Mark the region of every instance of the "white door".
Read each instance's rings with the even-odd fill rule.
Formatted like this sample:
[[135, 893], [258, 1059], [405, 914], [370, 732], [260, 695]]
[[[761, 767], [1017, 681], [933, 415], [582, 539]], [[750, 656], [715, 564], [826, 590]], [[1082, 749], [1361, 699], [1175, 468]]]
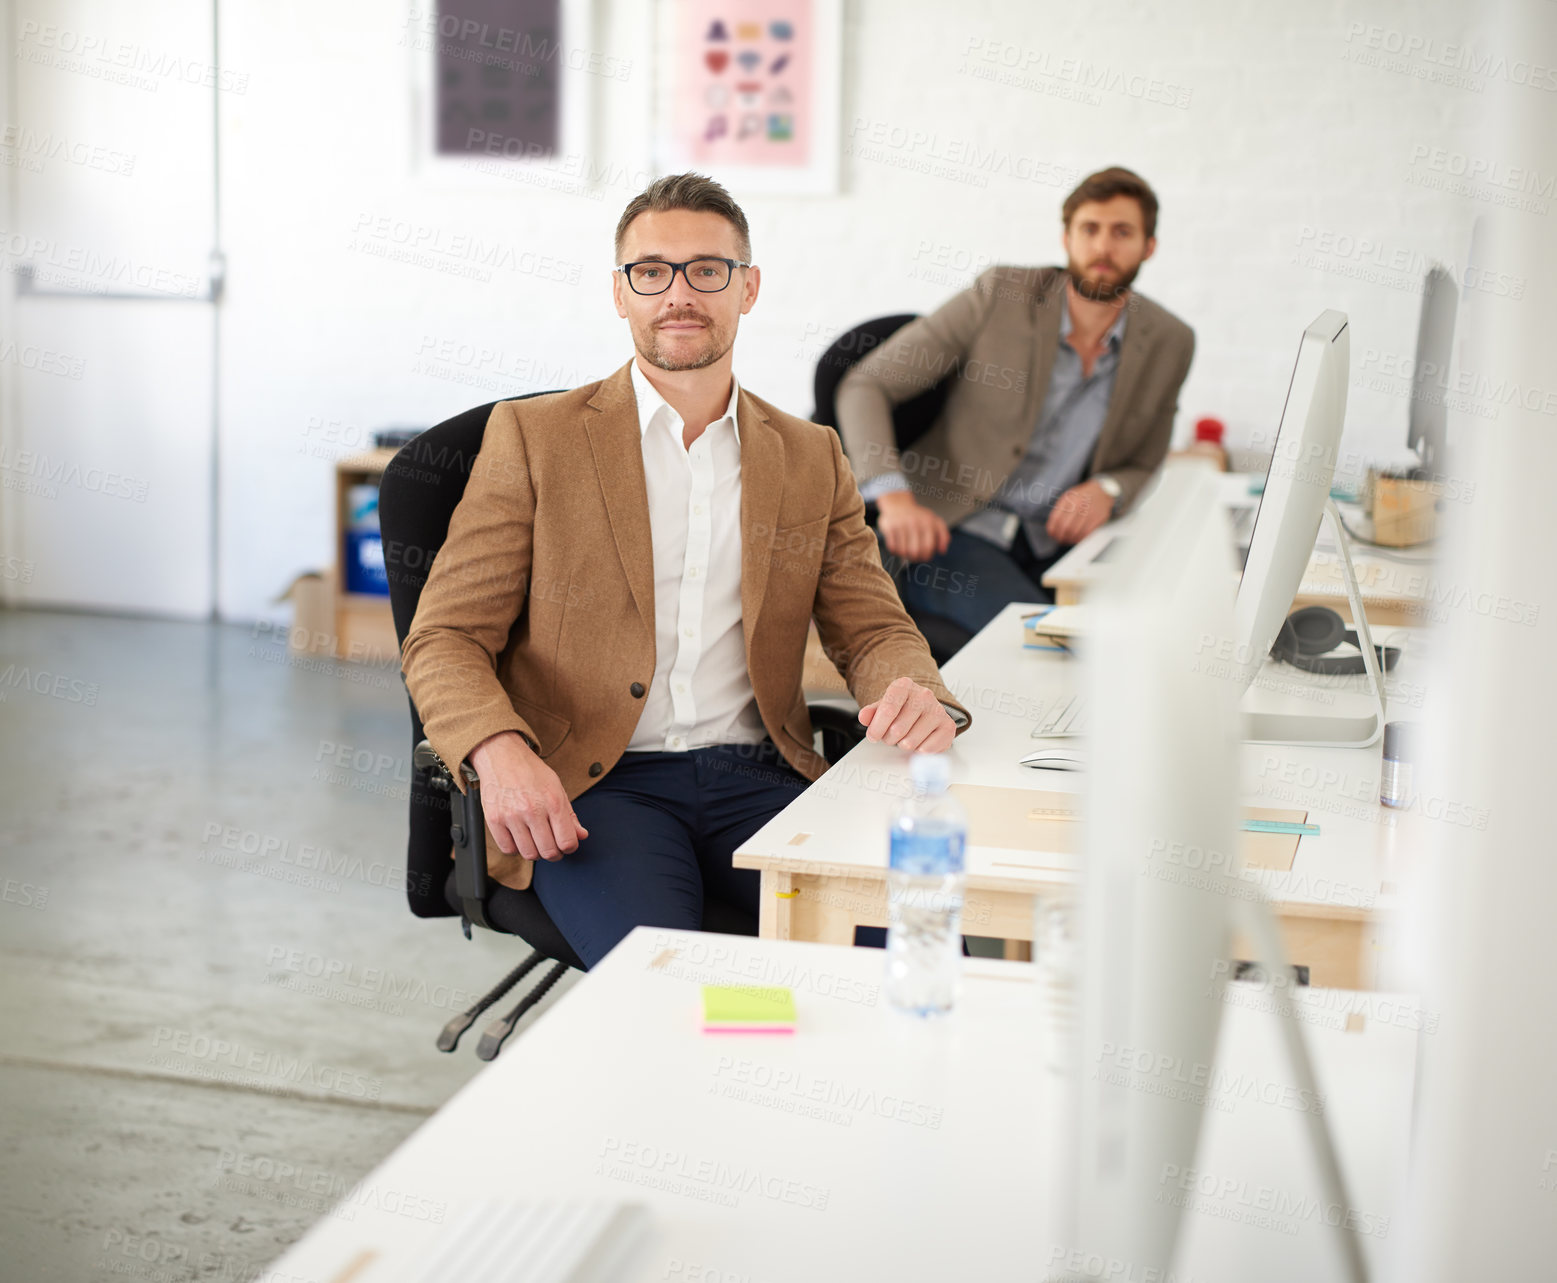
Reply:
[[0, 154], [9, 184], [0, 252], [4, 331], [0, 333], [0, 568], [0, 588], [12, 602], [194, 617], [212, 611], [213, 387], [216, 325], [209, 276], [215, 240], [214, 104], [225, 81], [213, 58], [213, 0], [0, 0], [7, 17], [5, 120], [0, 129]]

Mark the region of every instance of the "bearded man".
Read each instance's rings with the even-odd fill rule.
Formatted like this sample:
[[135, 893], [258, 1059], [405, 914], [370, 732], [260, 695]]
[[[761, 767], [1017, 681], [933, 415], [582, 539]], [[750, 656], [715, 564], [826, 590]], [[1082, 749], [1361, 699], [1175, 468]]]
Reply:
[[[903, 601], [916, 614], [937, 615], [976, 633], [1010, 601], [1050, 601], [1041, 576], [1065, 551], [1133, 502], [1168, 451], [1179, 394], [1194, 353], [1190, 326], [1131, 288], [1141, 266], [1155, 253], [1158, 199], [1144, 178], [1115, 166], [1090, 175], [1066, 198], [1062, 210], [1066, 267], [995, 266], [936, 311], [912, 321], [859, 360], [841, 382], [836, 395], [838, 426], [864, 499], [875, 502], [886, 564], [925, 563], [898, 577]], [[948, 389], [943, 410], [925, 436], [900, 454], [894, 439], [892, 408], [944, 382]]]

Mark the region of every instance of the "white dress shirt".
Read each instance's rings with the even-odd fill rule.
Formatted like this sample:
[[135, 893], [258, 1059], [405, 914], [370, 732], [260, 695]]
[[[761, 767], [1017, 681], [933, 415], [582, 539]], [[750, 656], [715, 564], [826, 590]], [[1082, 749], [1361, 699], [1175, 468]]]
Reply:
[[741, 606], [741, 459], [737, 414], [738, 384], [732, 376], [731, 395], [724, 414], [709, 425], [688, 450], [683, 441], [684, 421], [644, 377], [635, 359], [630, 372], [637, 403], [653, 546], [656, 665], [628, 751], [682, 751], [719, 743], [756, 743], [766, 737], [747, 668]]

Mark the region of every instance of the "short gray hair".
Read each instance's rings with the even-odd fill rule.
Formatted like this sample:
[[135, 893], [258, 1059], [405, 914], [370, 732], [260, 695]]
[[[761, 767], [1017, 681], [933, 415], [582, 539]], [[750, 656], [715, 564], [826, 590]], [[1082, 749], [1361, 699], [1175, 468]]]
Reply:
[[741, 260], [750, 262], [751, 254], [749, 226], [744, 212], [722, 185], [707, 176], [689, 172], [664, 176], [655, 180], [627, 204], [616, 227], [614, 247], [616, 262], [621, 263], [625, 236], [629, 225], [642, 213], [681, 210], [714, 213], [724, 218], [736, 229], [738, 254]]

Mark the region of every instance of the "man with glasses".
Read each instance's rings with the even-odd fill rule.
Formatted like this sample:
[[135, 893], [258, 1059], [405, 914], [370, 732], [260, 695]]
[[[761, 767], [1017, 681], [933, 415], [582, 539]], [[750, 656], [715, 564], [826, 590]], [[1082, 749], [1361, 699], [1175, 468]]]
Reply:
[[862, 708], [858, 718], [871, 739], [913, 751], [942, 752], [969, 716], [945, 688], [925, 643], [899, 603], [835, 432], [786, 414], [740, 387], [731, 370], [738, 320], [756, 304], [760, 283], [744, 214], [721, 185], [696, 174], [662, 177], [629, 203], [617, 226], [613, 300], [634, 341], [635, 357], [609, 378], [579, 389], [495, 406], [468, 484], [428, 579], [402, 655], [406, 681], [434, 749], [451, 765], [469, 759], [481, 778], [491, 874], [507, 886], [532, 886], [552, 919], [588, 967], [636, 925], [697, 929], [706, 895], [757, 914], [759, 874], [731, 867], [732, 852], [827, 768], [815, 748], [800, 681], [810, 620]]

